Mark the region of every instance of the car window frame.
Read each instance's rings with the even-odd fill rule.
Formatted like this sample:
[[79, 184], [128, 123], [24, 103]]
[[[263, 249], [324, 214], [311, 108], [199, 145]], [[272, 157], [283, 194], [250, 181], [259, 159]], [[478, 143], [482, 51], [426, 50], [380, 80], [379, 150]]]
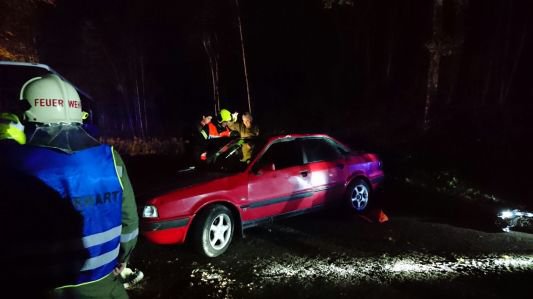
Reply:
[[[301, 138], [301, 150], [303, 151], [304, 165], [312, 163], [327, 162], [336, 161], [343, 158], [345, 155], [341, 150], [340, 152], [339, 146], [338, 144], [329, 138], [322, 136], [311, 136], [309, 137]], [[320, 160], [309, 162], [306, 149], [304, 144], [305, 140], [312, 140], [310, 139], [315, 139], [323, 141], [327, 144], [333, 149], [336, 154], [336, 158], [332, 160]]]
[[305, 165], [304, 160], [304, 153], [303, 148], [300, 142], [299, 143], [299, 138], [285, 138], [279, 139], [273, 141], [269, 143], [262, 149], [260, 154], [254, 160], [252, 165], [250, 165], [249, 171], [253, 173], [258, 173], [259, 169], [263, 166], [261, 161], [265, 155], [266, 155], [273, 145], [280, 143], [289, 142], [295, 142], [299, 150], [301, 157], [301, 164], [291, 166], [279, 169], [276, 168], [274, 171], [280, 171], [292, 167], [301, 166]]

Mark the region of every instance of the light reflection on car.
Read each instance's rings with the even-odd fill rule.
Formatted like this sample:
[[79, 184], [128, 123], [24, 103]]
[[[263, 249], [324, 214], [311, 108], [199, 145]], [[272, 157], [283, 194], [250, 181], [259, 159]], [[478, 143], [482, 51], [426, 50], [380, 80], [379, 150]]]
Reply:
[[[254, 226], [280, 218], [294, 216], [314, 211], [335, 203], [348, 207], [355, 212], [361, 212], [367, 210], [373, 199], [374, 192], [381, 184], [384, 174], [377, 154], [353, 151], [345, 145], [329, 136], [321, 134], [296, 134], [274, 136], [266, 138], [242, 139], [231, 140], [214, 153], [209, 155], [205, 163], [186, 175], [200, 178], [185, 184], [185, 178], [176, 179], [176, 188], [152, 198], [145, 204], [142, 215], [142, 230], [145, 237], [152, 242], [159, 244], [177, 244], [189, 242], [203, 255], [210, 257], [218, 256], [227, 250], [235, 233]], [[178, 187], [180, 183], [185, 186]]]

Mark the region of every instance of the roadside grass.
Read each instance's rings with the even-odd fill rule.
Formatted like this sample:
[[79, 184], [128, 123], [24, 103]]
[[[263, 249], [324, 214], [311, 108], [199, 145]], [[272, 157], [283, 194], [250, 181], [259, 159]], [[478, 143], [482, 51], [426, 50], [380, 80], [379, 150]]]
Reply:
[[[528, 211], [530, 204], [527, 199], [527, 192], [514, 187], [511, 181], [493, 176], [512, 171], [504, 168], [494, 172], [494, 168], [477, 169], [471, 165], [483, 165], [479, 162], [463, 161], [448, 159], [443, 156], [437, 158], [433, 155], [429, 155], [414, 151], [391, 155], [383, 154], [387, 183], [386, 187], [389, 194], [398, 194], [409, 201], [403, 200], [402, 204], [418, 210], [422, 210], [435, 217], [447, 217], [455, 220], [457, 224], [489, 230], [500, 230], [506, 227], [520, 231], [533, 232], [533, 221], [525, 217], [521, 219], [513, 219], [514, 223], [508, 223], [512, 220], [503, 220], [497, 216], [503, 211]], [[392, 208], [398, 208], [400, 204], [390, 198], [386, 201]]]

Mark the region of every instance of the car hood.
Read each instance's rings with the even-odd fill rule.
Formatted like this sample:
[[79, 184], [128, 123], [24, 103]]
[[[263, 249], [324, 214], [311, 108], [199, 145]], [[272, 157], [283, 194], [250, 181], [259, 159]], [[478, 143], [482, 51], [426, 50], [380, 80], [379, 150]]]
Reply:
[[143, 203], [151, 199], [175, 190], [200, 184], [216, 180], [217, 179], [234, 175], [234, 173], [220, 172], [212, 172], [191, 168], [178, 170], [174, 175], [162, 178], [151, 188], [143, 193], [137, 195], [138, 200]]

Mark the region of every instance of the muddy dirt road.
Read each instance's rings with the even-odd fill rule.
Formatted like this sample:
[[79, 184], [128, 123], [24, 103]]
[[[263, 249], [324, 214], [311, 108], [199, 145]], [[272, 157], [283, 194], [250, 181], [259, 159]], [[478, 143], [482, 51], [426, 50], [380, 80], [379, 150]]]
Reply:
[[141, 268], [146, 278], [128, 292], [132, 298], [366, 298], [510, 298], [515, 295], [533, 292], [533, 234], [514, 231], [505, 233], [491, 225], [494, 220], [494, 210], [481, 207], [471, 203], [455, 202], [451, 203], [407, 187], [389, 186], [381, 206], [390, 219], [385, 223], [371, 222], [357, 215], [340, 215], [334, 211], [325, 211], [293, 218], [248, 230], [244, 239], [234, 239], [230, 249], [224, 255], [214, 259], [201, 258], [186, 246], [159, 246], [150, 244], [141, 237], [132, 262], [133, 266]]

